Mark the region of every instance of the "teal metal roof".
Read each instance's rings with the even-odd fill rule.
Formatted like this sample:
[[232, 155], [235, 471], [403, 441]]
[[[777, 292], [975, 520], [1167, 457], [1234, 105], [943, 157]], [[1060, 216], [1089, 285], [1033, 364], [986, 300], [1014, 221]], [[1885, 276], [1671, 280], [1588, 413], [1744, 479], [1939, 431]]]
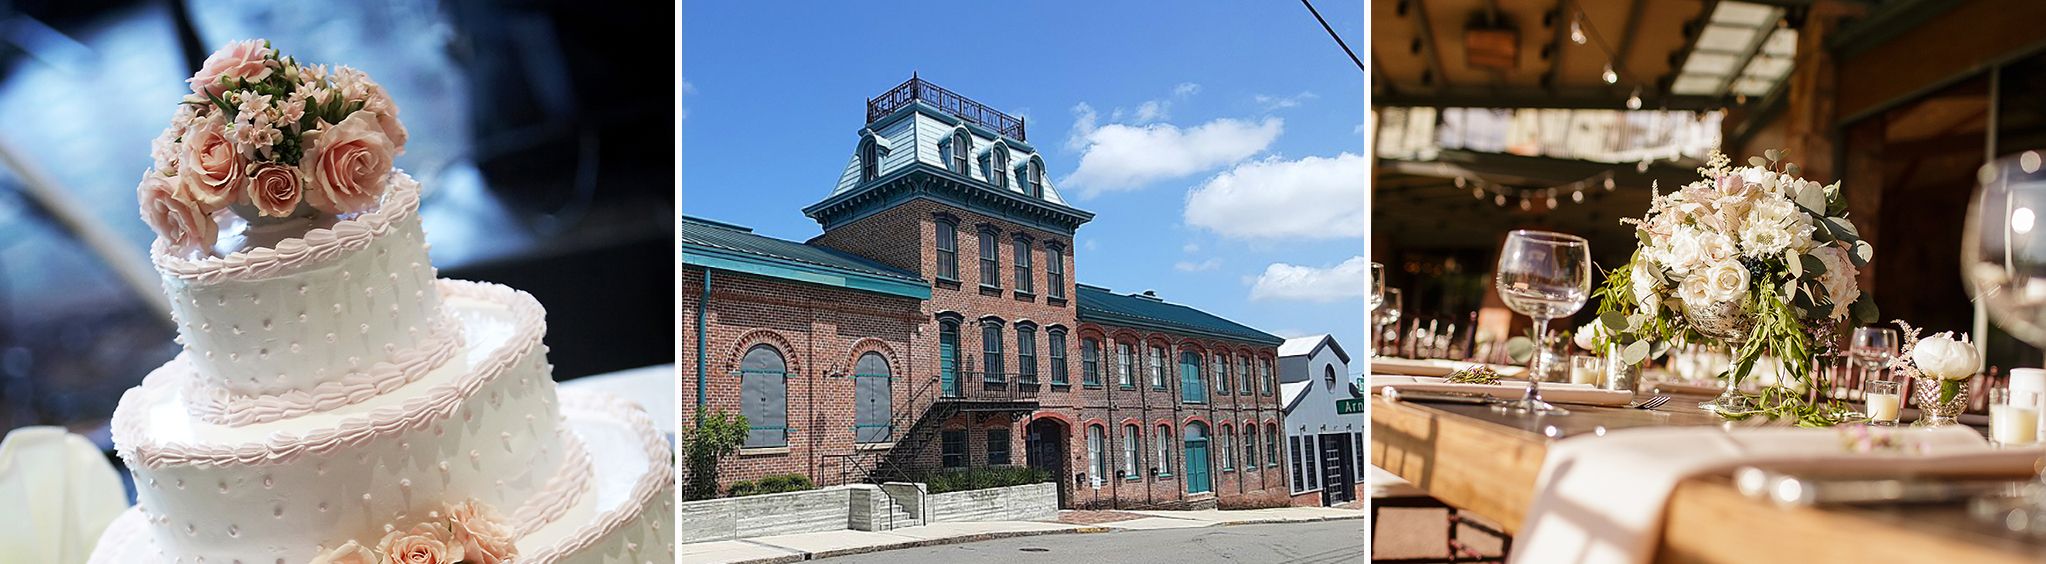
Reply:
[[1284, 339], [1188, 306], [1165, 302], [1154, 297], [1133, 294], [1120, 296], [1105, 288], [1078, 284], [1078, 319], [1111, 325], [1146, 328], [1177, 333], [1241, 341], [1274, 346], [1284, 343]]
[[684, 264], [881, 293], [927, 300], [930, 296], [929, 283], [913, 273], [886, 265], [843, 251], [754, 234], [749, 228], [685, 215], [682, 222], [682, 260]]

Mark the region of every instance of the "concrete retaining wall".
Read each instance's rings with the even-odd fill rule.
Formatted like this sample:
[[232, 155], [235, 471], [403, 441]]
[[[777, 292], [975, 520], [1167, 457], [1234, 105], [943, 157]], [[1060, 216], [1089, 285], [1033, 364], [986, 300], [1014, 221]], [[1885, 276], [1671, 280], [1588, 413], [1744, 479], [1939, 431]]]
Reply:
[[688, 543], [798, 533], [844, 530], [848, 528], [852, 511], [854, 490], [873, 486], [839, 486], [815, 490], [687, 502], [680, 503], [678, 513], [681, 542]]
[[1026, 485], [928, 495], [927, 500], [929, 522], [968, 521], [1004, 521], [1055, 519], [1058, 514], [1057, 485], [1052, 482]]

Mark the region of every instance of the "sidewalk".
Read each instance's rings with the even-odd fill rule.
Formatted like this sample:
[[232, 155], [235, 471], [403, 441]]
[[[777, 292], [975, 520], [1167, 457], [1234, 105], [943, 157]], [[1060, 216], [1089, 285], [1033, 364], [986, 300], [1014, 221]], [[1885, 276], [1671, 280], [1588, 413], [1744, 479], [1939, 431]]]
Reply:
[[1178, 511], [1127, 510], [1123, 511], [1061, 511], [1061, 522], [1031, 521], [952, 522], [877, 532], [849, 530], [769, 536], [738, 540], [682, 544], [680, 560], [694, 563], [775, 564], [878, 551], [1021, 536], [1223, 526], [1246, 524], [1320, 521], [1338, 519], [1363, 519], [1364, 510], [1317, 507], [1287, 507], [1283, 508], [1226, 511], [1214, 510]]

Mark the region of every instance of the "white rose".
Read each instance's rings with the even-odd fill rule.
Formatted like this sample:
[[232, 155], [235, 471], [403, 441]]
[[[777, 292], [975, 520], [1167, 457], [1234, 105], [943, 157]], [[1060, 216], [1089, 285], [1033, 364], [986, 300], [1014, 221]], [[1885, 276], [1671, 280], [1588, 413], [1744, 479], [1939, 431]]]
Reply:
[[1712, 299], [1709, 282], [1706, 275], [1701, 271], [1684, 278], [1678, 286], [1678, 295], [1686, 308], [1694, 310], [1709, 307], [1719, 302]]
[[1694, 269], [1703, 265], [1704, 251], [1699, 241], [1695, 230], [1687, 228], [1679, 228], [1670, 239], [1667, 252], [1668, 256], [1664, 264], [1673, 272], [1680, 275], [1688, 275]]
[[1849, 313], [1852, 303], [1860, 297], [1857, 281], [1858, 272], [1846, 252], [1839, 247], [1830, 245], [1811, 251], [1825, 267], [1825, 272], [1819, 276], [1819, 281], [1834, 306], [1828, 317], [1837, 319], [1843, 317]]
[[1649, 309], [1653, 306], [1660, 303], [1661, 297], [1658, 293], [1660, 285], [1660, 275], [1656, 271], [1657, 267], [1638, 262], [1631, 268], [1630, 281], [1633, 296], [1636, 302], [1641, 305], [1643, 309]]
[[1739, 255], [1739, 248], [1735, 241], [1729, 236], [1719, 233], [1704, 233], [1698, 239], [1702, 256], [1706, 262], [1713, 263], [1728, 262], [1736, 259]]
[[1953, 332], [1943, 332], [1919, 340], [1913, 348], [1910, 359], [1918, 369], [1927, 376], [1947, 380], [1961, 380], [1974, 376], [1980, 364], [1979, 352], [1965, 336], [1959, 340], [1953, 339]]
[[1749, 287], [1749, 274], [1746, 268], [1736, 261], [1726, 261], [1713, 264], [1703, 271], [1706, 298], [1719, 302], [1731, 302], [1738, 301], [1745, 297]]
[[1573, 337], [1573, 343], [1580, 348], [1588, 351], [1595, 350], [1596, 341], [1608, 337], [1606, 329], [1602, 322], [1595, 320], [1575, 330]]

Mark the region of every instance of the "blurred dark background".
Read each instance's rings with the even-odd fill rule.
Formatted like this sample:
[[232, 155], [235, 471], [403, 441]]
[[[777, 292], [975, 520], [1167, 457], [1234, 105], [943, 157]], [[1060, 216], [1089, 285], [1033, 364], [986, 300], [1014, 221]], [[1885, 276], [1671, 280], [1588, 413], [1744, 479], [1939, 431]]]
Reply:
[[194, 69], [214, 48], [234, 39], [263, 38], [300, 61], [361, 68], [391, 91], [412, 138], [397, 164], [420, 180], [426, 192], [422, 214], [441, 276], [502, 283], [534, 294], [547, 308], [549, 354], [559, 380], [673, 361], [674, 5], [661, 2], [486, 1], [264, 2], [246, 0], [0, 1], [0, 432], [27, 425], [63, 425], [108, 447], [105, 424], [122, 392], [177, 353], [156, 274], [145, 256], [152, 234], [137, 217], [135, 179], [150, 165], [149, 143], [167, 123]]

